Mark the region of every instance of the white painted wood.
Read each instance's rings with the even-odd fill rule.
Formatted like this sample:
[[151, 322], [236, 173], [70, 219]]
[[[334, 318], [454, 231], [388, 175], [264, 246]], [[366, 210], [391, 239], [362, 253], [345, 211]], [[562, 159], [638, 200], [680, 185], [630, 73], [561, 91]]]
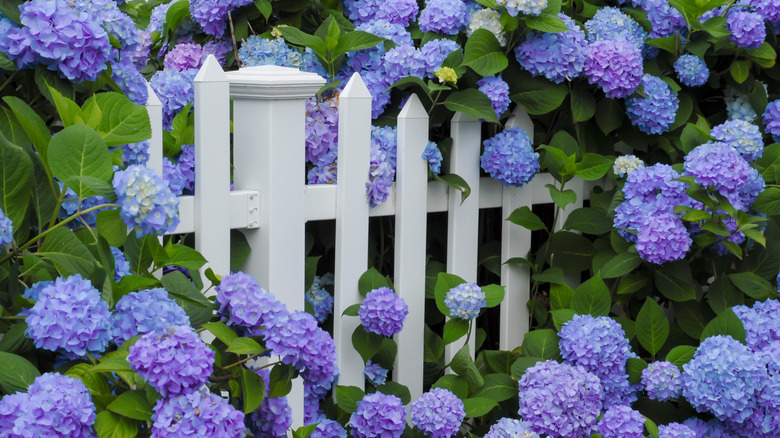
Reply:
[[195, 178], [194, 191], [196, 195], [194, 201], [195, 249], [201, 253], [208, 262], [202, 269], [203, 273], [209, 267], [218, 275], [226, 275], [230, 273], [230, 132], [229, 81], [214, 55], [209, 55], [194, 80], [195, 158]]
[[161, 102], [149, 83], [147, 82], [148, 97], [146, 107], [151, 123], [152, 136], [150, 140], [150, 145], [148, 151], [149, 155], [149, 159], [147, 163], [147, 167], [154, 169], [158, 175], [162, 176], [163, 143], [163, 110]]
[[[461, 196], [450, 191], [448, 207], [447, 272], [459, 276], [469, 283], [475, 283], [477, 278], [479, 211], [481, 123], [461, 113], [456, 113], [451, 122], [451, 133], [453, 144], [450, 159], [450, 172], [461, 176], [471, 188], [471, 195], [461, 203]], [[457, 352], [462, 348], [466, 341], [465, 337], [445, 347], [445, 363], [449, 363]], [[475, 352], [475, 327], [472, 327], [472, 333], [468, 340], [469, 348], [473, 358]]]
[[410, 390], [412, 401], [422, 396], [423, 374], [425, 297], [425, 274], [426, 260], [427, 186], [428, 162], [421, 157], [428, 142], [428, 116], [417, 95], [411, 95], [398, 117], [398, 145], [396, 181], [396, 201], [397, 205], [396, 220], [394, 285], [399, 296], [404, 299], [409, 309], [409, 313], [405, 321], [403, 330], [396, 336], [398, 351], [393, 375], [395, 381], [407, 386]]
[[371, 130], [371, 95], [358, 73], [354, 73], [339, 98], [338, 171], [336, 205], [336, 233], [334, 287], [334, 336], [339, 372], [338, 384], [364, 388], [364, 362], [352, 345], [351, 339], [354, 331], [361, 323], [355, 316], [341, 316], [347, 307], [362, 301], [358, 288], [359, 277], [367, 270], [368, 250], [368, 225], [369, 209], [365, 186], [370, 164]]
[[[284, 303], [290, 311], [304, 310], [305, 240], [304, 193], [305, 189], [305, 144], [304, 139], [305, 99], [312, 96], [326, 81], [315, 74], [302, 72], [296, 69], [272, 66], [247, 67], [228, 73], [233, 101], [234, 145], [234, 180], [236, 187], [246, 190], [254, 190], [260, 192], [260, 228], [244, 231], [252, 250], [243, 268]], [[288, 398], [293, 414], [293, 429], [303, 425], [303, 387], [301, 379], [296, 379]]]
[[[241, 190], [237, 190], [229, 193], [229, 206], [230, 212], [229, 216], [231, 229], [253, 229], [259, 227], [259, 193], [255, 191]], [[179, 211], [180, 223], [174, 231], [166, 234], [175, 234], [194, 233], [196, 229], [195, 226], [195, 196], [188, 195], [178, 197], [179, 201]]]

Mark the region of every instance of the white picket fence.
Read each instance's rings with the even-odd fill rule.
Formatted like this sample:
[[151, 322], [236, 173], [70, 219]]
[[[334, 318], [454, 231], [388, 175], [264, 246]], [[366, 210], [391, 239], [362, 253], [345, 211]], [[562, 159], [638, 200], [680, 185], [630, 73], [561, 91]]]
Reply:
[[[503, 218], [519, 207], [553, 203], [546, 185], [554, 181], [548, 174], [539, 174], [523, 188], [507, 188], [490, 178], [480, 176], [481, 123], [458, 112], [451, 121], [452, 150], [449, 169], [466, 180], [473, 193], [461, 204], [461, 194], [442, 183], [428, 181], [428, 164], [422, 157], [429, 135], [428, 116], [416, 95], [411, 96], [398, 117], [397, 179], [386, 202], [370, 209], [364, 189], [370, 163], [371, 97], [360, 76], [355, 74], [339, 96], [338, 185], [305, 185], [305, 100], [313, 95], [326, 81], [316, 74], [275, 66], [250, 67], [226, 73], [211, 55], [195, 78], [195, 196], [180, 196], [180, 224], [175, 233], [195, 233], [196, 249], [202, 253], [216, 274], [229, 274], [230, 229], [242, 229], [252, 250], [242, 270], [253, 276], [292, 310], [304, 310], [306, 221], [336, 220], [334, 335], [340, 373], [338, 384], [364, 387], [363, 361], [351, 346], [351, 336], [359, 321], [356, 317], [340, 317], [346, 308], [361, 301], [357, 280], [367, 268], [369, 216], [396, 216], [394, 286], [410, 308], [403, 331], [395, 338], [399, 346], [393, 380], [408, 386], [414, 400], [422, 394], [423, 376], [427, 212], [448, 212], [447, 271], [476, 283], [478, 260], [478, 210], [501, 207]], [[510, 350], [521, 344], [529, 323], [527, 304], [531, 282], [528, 267], [503, 264], [500, 283], [507, 289], [500, 310], [500, 348]], [[504, 220], [502, 228], [501, 260], [526, 256], [530, 248], [531, 232]], [[150, 166], [162, 172], [162, 106], [151, 89], [148, 107], [153, 129]], [[288, 398], [293, 409], [294, 427], [303, 424], [303, 385], [296, 381]], [[533, 139], [533, 125], [528, 115], [519, 107], [506, 125], [524, 128]], [[230, 192], [230, 101], [233, 105], [233, 178], [235, 190]], [[581, 181], [569, 183], [578, 194], [578, 203], [567, 208], [567, 212], [580, 206], [587, 193]], [[447, 347], [447, 362], [463, 344]]]

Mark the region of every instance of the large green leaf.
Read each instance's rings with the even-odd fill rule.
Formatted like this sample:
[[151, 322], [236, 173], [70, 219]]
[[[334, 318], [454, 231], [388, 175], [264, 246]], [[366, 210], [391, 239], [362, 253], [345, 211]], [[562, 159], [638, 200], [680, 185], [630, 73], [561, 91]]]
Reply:
[[106, 181], [112, 177], [113, 173], [111, 158], [105, 143], [98, 133], [93, 129], [83, 124], [77, 124], [64, 129], [53, 138], [50, 143], [48, 161], [54, 176], [65, 183], [79, 195], [83, 197], [91, 196], [96, 193], [82, 180], [74, 177], [91, 177]]
[[364, 361], [368, 361], [375, 354], [381, 349], [383, 341], [383, 337], [375, 333], [366, 331], [362, 325], [358, 325], [352, 335], [352, 342], [353, 346], [363, 359]]
[[466, 379], [471, 389], [481, 388], [484, 384], [484, 378], [479, 371], [471, 356], [468, 344], [465, 344], [454, 356], [450, 365], [451, 369], [457, 374]]
[[492, 76], [504, 70], [508, 65], [508, 60], [494, 34], [490, 31], [486, 29], [477, 29], [469, 37], [465, 45], [465, 52], [463, 61], [463, 65], [470, 67], [477, 73], [482, 76]]
[[600, 274], [600, 272], [579, 287], [573, 297], [571, 303], [572, 309], [579, 314], [584, 315], [589, 314], [595, 316], [608, 316], [611, 305], [611, 299], [609, 291]]
[[694, 339], [698, 339], [706, 326], [715, 315], [704, 302], [699, 302], [692, 300], [690, 301], [674, 303], [675, 319], [677, 323], [685, 334]]
[[94, 103], [103, 113], [97, 130], [107, 146], [115, 146], [143, 141], [151, 138], [151, 125], [148, 113], [144, 107], [137, 105], [124, 95], [119, 93], [111, 92], [95, 94], [85, 102], [83, 108]]
[[627, 251], [617, 255], [612, 258], [602, 266], [601, 271], [603, 278], [613, 278], [620, 277], [629, 273], [641, 264], [642, 261], [637, 252]]
[[51, 135], [46, 125], [39, 115], [26, 103], [22, 100], [12, 96], [7, 96], [2, 99], [8, 104], [27, 136], [33, 144], [40, 155], [44, 163], [47, 163], [47, 152], [49, 143], [51, 139]]
[[151, 421], [152, 413], [152, 409], [150, 404], [146, 397], [146, 392], [142, 390], [136, 390], [132, 391], [127, 391], [121, 394], [105, 408], [111, 411], [126, 417], [142, 421]]
[[596, 102], [592, 92], [588, 88], [575, 86], [572, 90], [571, 97], [571, 101], [572, 117], [575, 122], [583, 122], [592, 118], [596, 111]]
[[574, 210], [569, 214], [563, 226], [563, 229], [576, 230], [589, 234], [599, 235], [609, 232], [612, 228], [612, 220], [594, 209], [585, 207]]
[[242, 394], [244, 398], [244, 413], [247, 414], [259, 408], [266, 394], [265, 382], [258, 374], [251, 370], [247, 369], [242, 369]]
[[33, 168], [32, 161], [26, 152], [21, 148], [9, 142], [0, 133], [0, 208], [11, 221], [14, 226], [14, 235], [19, 235], [29, 206], [29, 201], [33, 191]]
[[37, 255], [53, 262], [58, 272], [63, 276], [69, 276], [80, 274], [86, 278], [90, 276], [95, 268], [95, 259], [87, 247], [78, 239], [74, 233], [65, 228], [57, 228], [50, 233], [45, 239]]
[[502, 373], [497, 373], [495, 374], [489, 374], [485, 376], [485, 381], [484, 386], [473, 396], [487, 398], [499, 402], [512, 398], [517, 396], [517, 384], [510, 375]]
[[700, 340], [703, 340], [710, 336], [723, 335], [731, 336], [733, 338], [744, 343], [746, 339], [746, 336], [744, 326], [742, 322], [731, 309], [727, 309], [707, 324], [701, 335]]
[[547, 33], [556, 33], [565, 32], [570, 30], [566, 23], [556, 15], [542, 12], [543, 13], [537, 16], [531, 15], [526, 15], [525, 17], [526, 24], [529, 28], [541, 31]]
[[447, 109], [456, 112], [460, 112], [474, 119], [479, 120], [481, 119], [490, 122], [499, 122], [490, 100], [484, 93], [476, 89], [470, 88], [468, 89], [456, 92], [448, 96], [444, 103]]
[[95, 428], [98, 438], [131, 438], [136, 436], [138, 432], [138, 427], [133, 421], [116, 414], [110, 411], [106, 410], [99, 413], [95, 420]]
[[4, 352], [0, 352], [0, 361], [3, 365], [0, 369], [0, 387], [8, 394], [18, 391], [25, 392], [29, 386], [40, 373], [34, 365], [26, 359], [20, 356], [13, 354]]
[[58, 185], [53, 184], [46, 172], [45, 167], [39, 156], [32, 151], [28, 151], [28, 155], [32, 163], [33, 169], [33, 179], [31, 200], [36, 213], [38, 226], [39, 230], [43, 230], [48, 224], [54, 214], [60, 192]]
[[532, 212], [528, 206], [524, 206], [514, 210], [506, 220], [523, 227], [532, 231], [546, 229], [546, 225], [544, 223], [536, 214]]
[[367, 49], [374, 47], [387, 39], [362, 31], [351, 31], [339, 37], [335, 52], [340, 53], [344, 53], [352, 51]]
[[657, 290], [666, 297], [674, 301], [685, 301], [695, 299], [697, 286], [691, 274], [690, 266], [684, 261], [667, 263], [653, 273]]
[[350, 414], [357, 409], [357, 403], [366, 395], [360, 388], [353, 386], [347, 386], [337, 385], [335, 388], [335, 396], [336, 402], [339, 408], [348, 414]]
[[645, 350], [654, 355], [662, 348], [668, 337], [670, 327], [668, 319], [663, 310], [652, 298], [648, 297], [636, 318], [635, 334], [639, 342]]
[[548, 113], [559, 108], [565, 99], [568, 93], [568, 89], [564, 86], [559, 86], [554, 84], [550, 84], [542, 88], [520, 92], [510, 96], [511, 100], [517, 103], [525, 109], [530, 114], [535, 115], [539, 115]]
[[523, 356], [530, 357], [538, 357], [544, 359], [556, 359], [560, 357], [559, 338], [556, 332], [550, 329], [540, 329], [531, 331], [525, 334], [522, 346]]
[[770, 298], [775, 298], [777, 295], [777, 289], [765, 279], [752, 272], [742, 272], [728, 275], [729, 280], [740, 290], [752, 298], [759, 300], [764, 300]]

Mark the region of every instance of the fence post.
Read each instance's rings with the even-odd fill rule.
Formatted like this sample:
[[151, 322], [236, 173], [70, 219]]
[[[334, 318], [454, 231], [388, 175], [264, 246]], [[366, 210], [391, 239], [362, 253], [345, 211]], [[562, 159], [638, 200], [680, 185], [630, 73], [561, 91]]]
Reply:
[[426, 255], [427, 191], [428, 162], [422, 156], [428, 141], [428, 115], [416, 94], [413, 93], [398, 116], [398, 139], [396, 185], [396, 239], [394, 269], [394, 276], [396, 291], [405, 301], [409, 310], [403, 329], [396, 337], [398, 348], [395, 367], [394, 380], [408, 387], [413, 401], [422, 394], [423, 377]]
[[[254, 277], [292, 311], [304, 309], [305, 247], [305, 99], [311, 97], [326, 82], [320, 76], [295, 69], [275, 66], [261, 66], [240, 69], [227, 74], [230, 81], [230, 94], [233, 99], [234, 143], [234, 181], [237, 188], [259, 191], [261, 206], [260, 228], [244, 231], [251, 249], [243, 270]], [[303, 387], [301, 379], [296, 379], [288, 398], [293, 414], [293, 428], [303, 425]]]
[[[465, 201], [461, 202], [461, 194], [449, 188], [448, 210], [447, 272], [459, 276], [469, 283], [476, 283], [478, 256], [479, 204], [481, 123], [461, 113], [456, 113], [451, 122], [451, 132], [453, 143], [450, 161], [450, 172], [460, 175], [469, 185], [471, 193]], [[445, 363], [449, 363], [457, 352], [463, 347], [465, 339], [463, 338], [445, 347]], [[475, 335], [469, 338], [469, 347], [472, 358], [475, 353]]]
[[194, 80], [195, 152], [195, 248], [204, 256], [212, 270], [219, 275], [227, 275], [230, 271], [230, 130], [229, 85], [228, 78], [213, 55], [209, 55]]
[[359, 279], [367, 267], [368, 251], [368, 220], [369, 210], [365, 187], [370, 161], [371, 123], [371, 96], [359, 74], [355, 72], [339, 97], [338, 154], [335, 266], [334, 305], [334, 335], [339, 372], [338, 384], [364, 388], [363, 360], [351, 345], [352, 334], [359, 324], [359, 318], [341, 315], [346, 308], [363, 300], [357, 288]]
[[[530, 296], [530, 270], [528, 266], [517, 264], [512, 265], [504, 263], [501, 267], [501, 283], [505, 288], [505, 297], [500, 307], [500, 323], [499, 344], [501, 350], [511, 350], [523, 343], [524, 334], [529, 330], [529, 312], [526, 304]], [[505, 262], [512, 257], [526, 257], [531, 247], [531, 231], [503, 219], [502, 226], [501, 262]], [[503, 187], [502, 218], [506, 219], [515, 209], [524, 206], [531, 208], [533, 200], [531, 187]], [[524, 130], [533, 142], [534, 130], [533, 124], [527, 112], [518, 106], [506, 124], [506, 128], [518, 127]]]
[[149, 83], [146, 83], [148, 94], [146, 108], [151, 122], [152, 138], [149, 140], [150, 144], [148, 151], [149, 159], [146, 166], [156, 171], [155, 172], [162, 177], [163, 159], [163, 111], [162, 104], [158, 97]]

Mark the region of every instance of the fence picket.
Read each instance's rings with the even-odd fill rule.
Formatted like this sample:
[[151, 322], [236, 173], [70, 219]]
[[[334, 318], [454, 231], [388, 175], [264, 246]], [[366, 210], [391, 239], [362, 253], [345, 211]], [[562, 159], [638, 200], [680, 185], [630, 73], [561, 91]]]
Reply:
[[149, 158], [147, 166], [156, 171], [158, 175], [162, 176], [163, 160], [163, 110], [161, 102], [149, 83], [146, 83], [148, 94], [146, 108], [151, 122], [152, 136], [149, 141], [150, 145], [148, 150]]

